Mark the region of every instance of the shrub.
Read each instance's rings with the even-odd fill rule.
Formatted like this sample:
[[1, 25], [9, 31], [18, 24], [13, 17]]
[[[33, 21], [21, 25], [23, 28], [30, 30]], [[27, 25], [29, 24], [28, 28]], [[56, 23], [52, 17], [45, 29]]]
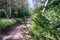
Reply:
[[0, 30], [6, 29], [7, 28], [12, 25], [16, 23], [16, 20], [14, 19], [0, 19]]
[[[39, 40], [40, 38], [43, 38], [41, 40], [46, 40], [46, 39], [49, 39], [49, 40], [55, 40], [55, 39], [58, 40], [60, 36], [60, 32], [59, 31], [60, 30], [60, 18], [59, 17], [60, 15], [58, 15], [60, 12], [57, 12], [57, 11], [51, 9], [51, 10], [50, 9], [48, 11], [46, 11], [45, 15], [42, 13], [41, 8], [35, 9], [31, 14], [32, 16], [31, 26], [30, 26], [30, 29], [34, 34], [36, 36], [36, 39], [38, 39]], [[43, 14], [43, 15], [42, 14]], [[43, 16], [44, 15], [44, 16]], [[38, 37], [38, 38], [37, 38]]]

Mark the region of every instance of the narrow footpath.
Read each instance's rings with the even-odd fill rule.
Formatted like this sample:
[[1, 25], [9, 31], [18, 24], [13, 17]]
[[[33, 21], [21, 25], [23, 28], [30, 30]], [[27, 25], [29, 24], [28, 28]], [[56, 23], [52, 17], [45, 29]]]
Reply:
[[[26, 26], [20, 23], [16, 23], [18, 24], [13, 25], [12, 28], [8, 29], [10, 30], [6, 30], [8, 31], [4, 33], [6, 34], [0, 34], [0, 40], [25, 40], [25, 38], [23, 36], [22, 32], [22, 28], [26, 28]], [[28, 18], [27, 21], [27, 27], [31, 26], [30, 25], [30, 20], [32, 19]], [[9, 35], [6, 35], [7, 34]]]

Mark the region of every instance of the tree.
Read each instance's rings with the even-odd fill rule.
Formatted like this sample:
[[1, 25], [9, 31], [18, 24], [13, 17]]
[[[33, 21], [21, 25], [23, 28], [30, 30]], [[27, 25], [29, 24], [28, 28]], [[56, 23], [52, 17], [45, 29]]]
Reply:
[[[24, 6], [26, 10], [28, 12], [27, 10], [28, 10], [28, 8], [26, 8], [27, 5], [25, 5], [26, 3], [25, 3], [27, 0], [0, 0], [2, 7], [0, 6], [1, 8], [4, 7], [1, 11], [3, 11], [5, 13], [6, 18], [9, 18], [12, 17], [13, 12], [12, 12], [14, 10], [15, 13], [18, 14], [18, 10], [20, 10], [21, 9], [21, 10], [24, 9], [21, 7]], [[25, 11], [23, 10], [22, 12]], [[2, 2], [4, 2], [2, 3]], [[6, 6], [6, 7], [5, 7]], [[21, 8], [22, 8], [22, 9]], [[16, 13], [17, 12], [17, 13]]]
[[15, 4], [14, 2], [15, 5], [12, 12], [13, 16], [15, 13], [15, 17], [21, 17], [19, 18], [26, 17], [29, 15], [29, 12], [27, 0], [15, 0]]

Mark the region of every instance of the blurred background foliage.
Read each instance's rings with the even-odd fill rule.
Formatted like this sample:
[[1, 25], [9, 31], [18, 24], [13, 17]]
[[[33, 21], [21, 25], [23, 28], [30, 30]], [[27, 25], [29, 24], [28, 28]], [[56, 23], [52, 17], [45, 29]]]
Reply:
[[[16, 23], [20, 21], [21, 22], [24, 22], [25, 20], [25, 18], [28, 18], [30, 16], [29, 11], [28, 7], [29, 9], [28, 4], [28, 0], [8, 0], [6, 1], [0, 0], [0, 8], [1, 6], [0, 11], [0, 30], [6, 29], [7, 28]], [[2, 6], [3, 4], [3, 7], [6, 6], [5, 8], [2, 8]], [[4, 4], [5, 1], [6, 4]], [[2, 2], [4, 3], [1, 3]], [[1, 10], [2, 10], [2, 11], [1, 12]], [[23, 21], [23, 20], [24, 20], [24, 21]]]

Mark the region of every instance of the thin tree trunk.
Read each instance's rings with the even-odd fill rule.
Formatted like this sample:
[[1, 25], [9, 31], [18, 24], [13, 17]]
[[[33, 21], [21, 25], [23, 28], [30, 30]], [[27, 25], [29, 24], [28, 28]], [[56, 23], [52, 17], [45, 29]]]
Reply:
[[11, 16], [11, 6], [9, 9], [9, 19]]

